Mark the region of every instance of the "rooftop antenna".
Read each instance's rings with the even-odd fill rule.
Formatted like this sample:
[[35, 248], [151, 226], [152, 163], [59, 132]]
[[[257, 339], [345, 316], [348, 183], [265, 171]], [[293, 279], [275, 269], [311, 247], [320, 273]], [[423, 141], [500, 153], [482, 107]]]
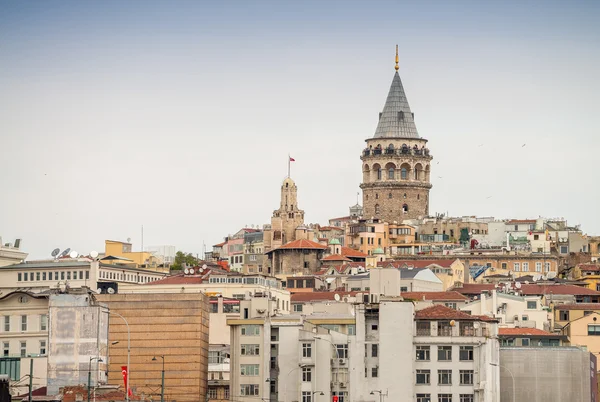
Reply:
[[59, 255], [60, 251], [60, 249], [58, 248], [56, 248], [51, 252], [51, 256], [55, 258]]
[[143, 253], [144, 249], [144, 229], [142, 224], [141, 229], [141, 250]]

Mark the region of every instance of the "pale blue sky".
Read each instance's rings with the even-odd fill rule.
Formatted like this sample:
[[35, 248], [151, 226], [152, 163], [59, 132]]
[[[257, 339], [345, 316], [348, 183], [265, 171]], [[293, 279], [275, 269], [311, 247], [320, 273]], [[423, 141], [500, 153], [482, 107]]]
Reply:
[[394, 45], [400, 44], [400, 72], [420, 135], [428, 139], [433, 158], [431, 212], [504, 218], [564, 217], [590, 234], [600, 234], [596, 160], [600, 147], [598, 113], [600, 86], [600, 3], [595, 1], [482, 2], [410, 1], [199, 2], [195, 1], [153, 2], [38, 2], [0, 1], [0, 234], [6, 242], [20, 236], [32, 257], [45, 257], [54, 247], [71, 247], [83, 253], [103, 249], [103, 240], [132, 238], [135, 250], [140, 248], [140, 226], [145, 225], [145, 245], [172, 244], [185, 251], [198, 252], [245, 225], [267, 223], [279, 202], [279, 184], [286, 174], [288, 151], [296, 160], [291, 173], [298, 185], [300, 207], [306, 211], [307, 222], [326, 223], [328, 218], [345, 215], [355, 201], [361, 177], [359, 156], [365, 139], [373, 135], [393, 74]]

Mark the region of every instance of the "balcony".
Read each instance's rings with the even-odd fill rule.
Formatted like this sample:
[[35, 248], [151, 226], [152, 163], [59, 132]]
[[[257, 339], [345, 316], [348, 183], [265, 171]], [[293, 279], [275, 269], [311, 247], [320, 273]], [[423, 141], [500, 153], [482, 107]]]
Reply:
[[424, 156], [429, 157], [430, 153], [428, 148], [419, 148], [415, 146], [411, 148], [406, 145], [398, 149], [392, 148], [382, 148], [364, 149], [362, 153], [363, 157], [376, 156], [386, 154], [384, 155], [397, 156], [410, 156], [408, 155], [417, 156]]

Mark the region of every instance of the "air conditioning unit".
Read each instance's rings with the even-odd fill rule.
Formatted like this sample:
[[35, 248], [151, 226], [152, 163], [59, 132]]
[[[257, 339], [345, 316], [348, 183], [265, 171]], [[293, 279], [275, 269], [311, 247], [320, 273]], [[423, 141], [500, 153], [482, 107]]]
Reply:
[[491, 272], [495, 271], [495, 268], [493, 267], [491, 267], [490, 270], [491, 271], [493, 271]]
[[340, 385], [338, 386], [342, 387], [345, 387], [346, 385], [346, 384], [342, 382], [338, 384]]
[[345, 364], [345, 360], [343, 359], [339, 359], [339, 363], [340, 365], [344, 365]]

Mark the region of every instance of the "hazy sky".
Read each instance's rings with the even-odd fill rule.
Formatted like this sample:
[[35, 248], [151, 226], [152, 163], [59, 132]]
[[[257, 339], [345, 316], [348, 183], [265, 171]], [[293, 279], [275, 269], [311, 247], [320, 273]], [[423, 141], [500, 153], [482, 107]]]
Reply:
[[279, 202], [279, 186], [287, 172], [287, 153], [296, 159], [291, 171], [299, 190], [299, 206], [306, 211], [306, 221], [325, 224], [328, 218], [345, 215], [355, 202], [361, 178], [360, 154], [366, 138], [373, 136], [392, 78], [395, 43], [400, 45], [400, 73], [420, 135], [428, 139], [433, 157], [431, 211], [502, 218], [564, 217], [590, 234], [600, 234], [598, 156], [600, 152], [600, 1], [423, 2], [319, 1], [160, 1], [0, 1], [0, 234], [6, 243], [20, 237], [31, 258], [46, 257], [54, 247], [103, 251], [103, 239], [132, 240], [135, 250], [140, 250], [140, 226], [144, 224], [144, 246], [170, 244], [182, 250], [199, 253], [245, 225], [268, 223]]

